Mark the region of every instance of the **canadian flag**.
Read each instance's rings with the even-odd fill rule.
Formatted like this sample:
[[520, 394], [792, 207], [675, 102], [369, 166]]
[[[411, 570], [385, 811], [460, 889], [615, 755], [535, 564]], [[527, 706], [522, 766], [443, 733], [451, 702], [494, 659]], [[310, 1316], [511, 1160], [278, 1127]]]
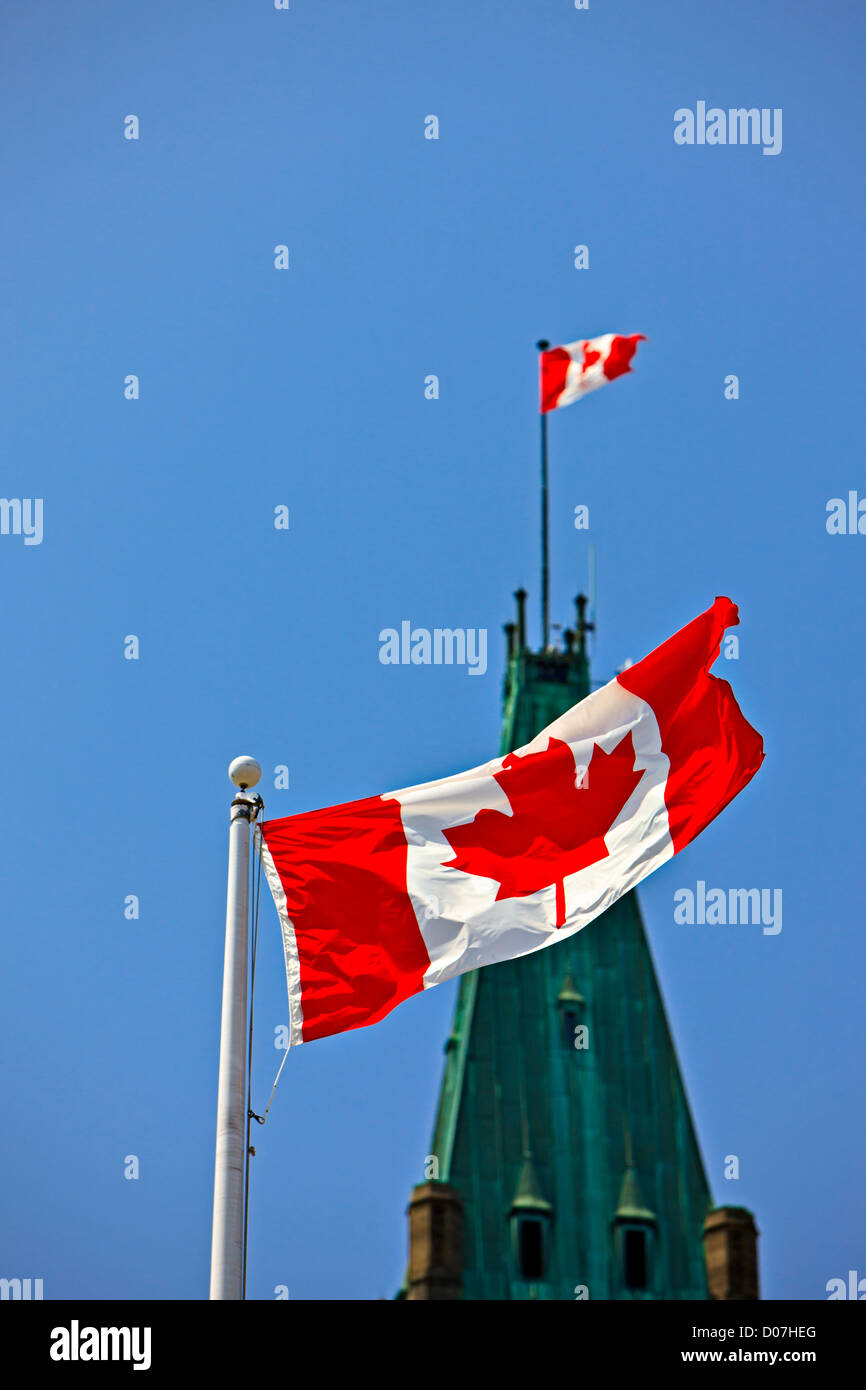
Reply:
[[631, 371], [631, 362], [637, 350], [638, 342], [647, 340], [643, 334], [626, 335], [608, 334], [597, 338], [579, 341], [547, 350], [540, 354], [540, 412], [544, 413], [571, 403], [615, 378]]
[[728, 683], [709, 674], [726, 627], [738, 623], [737, 609], [728, 598], [717, 598], [713, 606], [646, 657], [562, 715], [524, 747], [475, 769], [409, 788], [262, 824], [260, 852], [281, 921], [288, 985], [292, 1045], [377, 1022], [408, 996], [470, 970], [546, 948], [582, 928], [693, 839], [751, 779], [764, 759], [762, 737], [745, 721]]

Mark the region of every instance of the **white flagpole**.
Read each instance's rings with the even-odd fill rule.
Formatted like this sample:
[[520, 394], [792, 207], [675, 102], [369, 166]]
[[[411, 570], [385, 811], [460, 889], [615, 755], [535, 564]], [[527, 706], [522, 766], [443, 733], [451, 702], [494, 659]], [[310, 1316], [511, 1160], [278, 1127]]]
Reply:
[[263, 804], [260, 796], [246, 791], [261, 779], [261, 766], [249, 756], [235, 759], [229, 767], [229, 776], [239, 790], [231, 806], [217, 1121], [210, 1291], [210, 1300], [241, 1300], [243, 1296], [243, 1240], [248, 1101], [247, 1082], [249, 895], [250, 828]]

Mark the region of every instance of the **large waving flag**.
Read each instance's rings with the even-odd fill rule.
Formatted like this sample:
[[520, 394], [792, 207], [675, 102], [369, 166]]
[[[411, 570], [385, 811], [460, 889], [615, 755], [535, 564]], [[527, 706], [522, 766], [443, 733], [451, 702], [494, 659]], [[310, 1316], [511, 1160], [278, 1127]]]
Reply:
[[762, 739], [743, 717], [728, 683], [709, 674], [726, 627], [738, 623], [738, 611], [728, 598], [717, 598], [712, 607], [643, 659], [562, 715], [523, 748], [472, 770], [411, 788], [265, 823], [261, 827], [263, 863], [281, 921], [288, 983], [292, 1045], [374, 1023], [409, 996], [472, 969], [537, 951], [579, 930], [692, 840], [752, 778], [764, 758]]
[[638, 342], [647, 340], [643, 334], [626, 335], [608, 334], [597, 338], [579, 341], [547, 350], [540, 354], [540, 412], [544, 413], [576, 401], [605, 383], [631, 371], [631, 362], [637, 350]]

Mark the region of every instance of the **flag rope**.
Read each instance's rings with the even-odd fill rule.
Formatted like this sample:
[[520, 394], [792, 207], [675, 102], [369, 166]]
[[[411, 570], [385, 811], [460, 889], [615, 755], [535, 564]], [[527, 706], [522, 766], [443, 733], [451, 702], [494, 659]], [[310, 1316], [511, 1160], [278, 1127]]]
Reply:
[[[254, 900], [255, 904], [255, 922], [252, 953], [251, 1023], [250, 1040], [250, 1075], [251, 1077], [252, 1011], [253, 1001], [252, 992], [255, 976], [255, 956], [257, 936], [258, 914], [260, 897], [262, 864], [261, 847], [261, 834], [260, 827], [256, 825], [255, 838], [255, 847], [258, 858], [258, 872], [257, 883]], [[262, 1116], [258, 1114], [250, 1107], [248, 1119], [254, 1119], [260, 1124], [264, 1124], [272, 1104], [280, 1077], [290, 1049], [286, 1048], [275, 1078], [267, 1105]]]
[[273, 1101], [279, 1079], [290, 1049], [286, 1048], [279, 1068], [273, 1086], [268, 1104], [264, 1112], [263, 1116], [253, 1116], [262, 1124], [264, 1124], [269, 1110]]

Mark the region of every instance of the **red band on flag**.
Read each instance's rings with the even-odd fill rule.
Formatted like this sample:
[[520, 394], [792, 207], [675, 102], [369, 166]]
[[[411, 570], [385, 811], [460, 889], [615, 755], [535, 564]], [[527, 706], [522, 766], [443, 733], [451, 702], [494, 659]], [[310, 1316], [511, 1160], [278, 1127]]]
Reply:
[[561, 346], [540, 354], [540, 413], [545, 413], [556, 408], [559, 398], [565, 387], [568, 370], [572, 360], [567, 350]]
[[712, 606], [642, 660], [616, 677], [619, 684], [651, 705], [660, 729], [663, 751], [671, 761], [665, 791], [671, 837], [676, 854], [709, 824], [754, 776], [764, 759], [763, 741], [759, 733], [745, 720], [728, 682], [708, 673], [719, 654], [725, 628], [739, 624], [738, 609], [728, 597], [717, 597]]
[[260, 829], [285, 895], [285, 912], [293, 928], [303, 1014], [304, 1042], [377, 1022], [407, 997], [421, 990], [429, 957], [407, 889], [407, 844], [398, 801], [375, 797], [264, 823]]
[[632, 370], [630, 364], [637, 350], [638, 342], [647, 340], [642, 333], [628, 336], [620, 335], [614, 336], [607, 356], [603, 364], [604, 375], [609, 381]]

